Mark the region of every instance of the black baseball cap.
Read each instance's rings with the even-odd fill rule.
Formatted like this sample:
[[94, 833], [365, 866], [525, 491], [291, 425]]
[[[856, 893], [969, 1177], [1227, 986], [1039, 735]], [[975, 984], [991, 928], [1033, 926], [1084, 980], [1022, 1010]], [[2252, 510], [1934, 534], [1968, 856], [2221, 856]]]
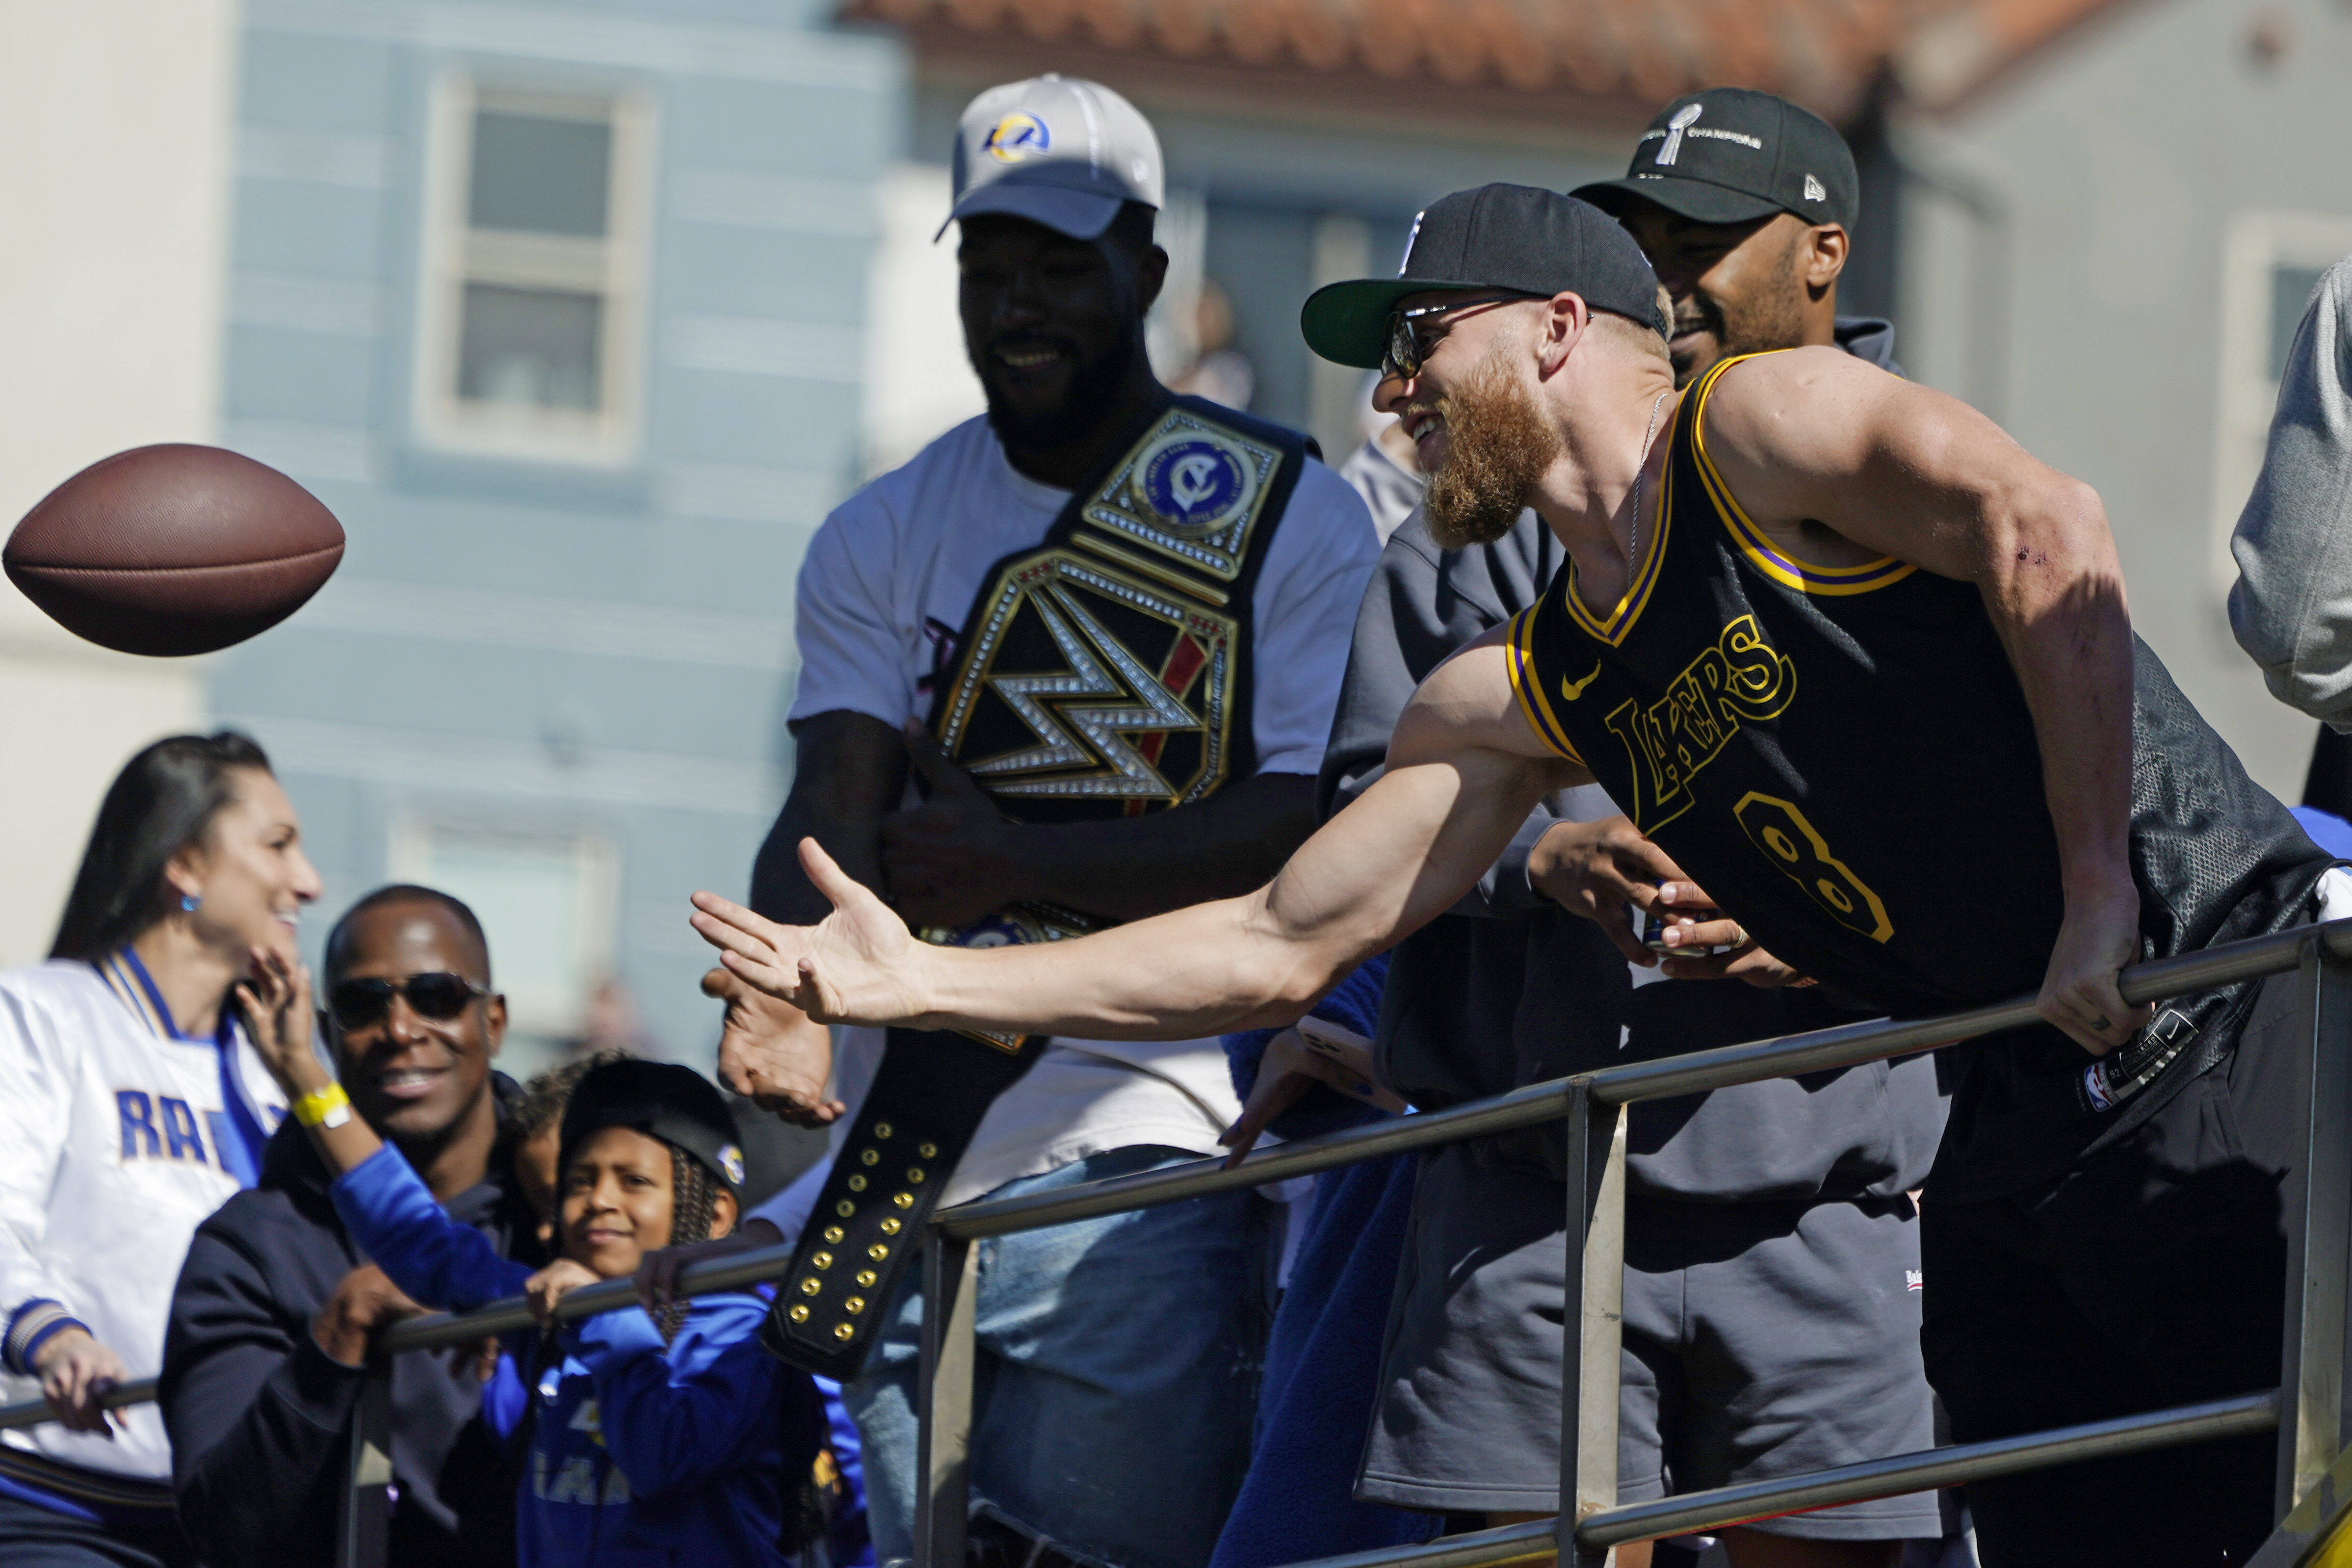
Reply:
[[1301, 331], [1313, 352], [1338, 363], [1370, 369], [1381, 367], [1391, 314], [1402, 299], [1428, 290], [1467, 289], [1505, 290], [1548, 298], [1565, 291], [1581, 295], [1590, 309], [1609, 311], [1667, 333], [1654, 275], [1638, 246], [1614, 219], [1589, 203], [1549, 190], [1510, 184], [1493, 184], [1444, 196], [1417, 215], [1396, 277], [1352, 280], [1325, 286], [1308, 298], [1302, 310]]
[[1780, 97], [1748, 89], [1717, 87], [1676, 100], [1657, 116], [1639, 140], [1625, 178], [1580, 186], [1574, 195], [1613, 214], [1622, 213], [1628, 196], [1639, 196], [1686, 218], [1707, 224], [1740, 224], [1786, 210], [1811, 223], [1853, 226], [1858, 211], [1858, 179], [1852, 152], [1837, 131], [1819, 117]]
[[559, 1144], [559, 1171], [566, 1167], [578, 1142], [610, 1127], [628, 1127], [669, 1142], [706, 1166], [732, 1193], [740, 1193], [745, 1168], [736, 1124], [718, 1089], [701, 1075], [680, 1064], [629, 1059], [601, 1065], [583, 1077], [572, 1090], [562, 1118]]

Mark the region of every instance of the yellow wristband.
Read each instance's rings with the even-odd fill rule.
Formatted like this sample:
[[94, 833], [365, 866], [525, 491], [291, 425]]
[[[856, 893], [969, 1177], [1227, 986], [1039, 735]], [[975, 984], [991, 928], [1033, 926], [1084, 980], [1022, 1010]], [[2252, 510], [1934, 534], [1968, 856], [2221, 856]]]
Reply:
[[350, 1119], [351, 1100], [340, 1082], [333, 1082], [323, 1088], [303, 1095], [295, 1100], [290, 1108], [291, 1113], [297, 1121], [306, 1128], [338, 1128]]

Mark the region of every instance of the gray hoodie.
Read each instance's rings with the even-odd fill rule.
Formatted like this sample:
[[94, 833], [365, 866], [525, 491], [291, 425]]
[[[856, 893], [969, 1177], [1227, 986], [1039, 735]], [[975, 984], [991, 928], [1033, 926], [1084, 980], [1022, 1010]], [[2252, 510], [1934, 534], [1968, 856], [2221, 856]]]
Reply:
[[2268, 688], [2276, 698], [2342, 730], [2352, 731], [2352, 256], [2325, 272], [2304, 315], [2284, 369], [2263, 468], [2233, 533], [2231, 549], [2241, 574], [2229, 599], [2230, 618], [2239, 644], [2262, 667]]

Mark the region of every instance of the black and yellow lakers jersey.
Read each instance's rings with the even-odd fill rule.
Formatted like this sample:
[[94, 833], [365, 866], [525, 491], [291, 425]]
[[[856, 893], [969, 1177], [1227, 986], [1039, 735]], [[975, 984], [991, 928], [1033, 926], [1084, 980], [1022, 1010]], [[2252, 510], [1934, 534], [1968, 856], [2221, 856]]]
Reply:
[[[1581, 602], [1571, 561], [1510, 630], [1510, 668], [1521, 710], [1549, 746], [1590, 769], [1630, 817], [1772, 952], [1811, 976], [1901, 1016], [1997, 1001], [2038, 988], [2063, 913], [2058, 859], [2032, 712], [1976, 587], [1891, 558], [1836, 568], [1799, 560], [1748, 518], [1706, 455], [1705, 410], [1714, 385], [1737, 359], [1720, 363], [1686, 393], [1674, 420], [1656, 523], [1622, 599], [1604, 616]], [[2144, 957], [2166, 955], [2291, 924], [2326, 860], [2181, 697], [2151, 651], [2137, 644], [2133, 864], [2141, 889]], [[2139, 1092], [2219, 1059], [2252, 991], [2241, 988], [2177, 1008], [2149, 1029], [2145, 1049], [2115, 1053], [2104, 1068], [2052, 1028], [1961, 1049], [1953, 1138], [2006, 1145], [1981, 1152], [2021, 1181], [2024, 1164], [2053, 1173], [2075, 1153], [2142, 1118], [2167, 1096]], [[1954, 1173], [1949, 1197], [1982, 1184]]]

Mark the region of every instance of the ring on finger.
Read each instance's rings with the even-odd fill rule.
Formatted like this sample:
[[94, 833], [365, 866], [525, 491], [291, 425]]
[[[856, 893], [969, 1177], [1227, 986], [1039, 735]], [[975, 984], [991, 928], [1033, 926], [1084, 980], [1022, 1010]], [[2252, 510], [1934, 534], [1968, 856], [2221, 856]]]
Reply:
[[2095, 1030], [2105, 1032], [2114, 1027], [2109, 1019], [2104, 1015], [2099, 1015], [2094, 1020], [2093, 1026]]

